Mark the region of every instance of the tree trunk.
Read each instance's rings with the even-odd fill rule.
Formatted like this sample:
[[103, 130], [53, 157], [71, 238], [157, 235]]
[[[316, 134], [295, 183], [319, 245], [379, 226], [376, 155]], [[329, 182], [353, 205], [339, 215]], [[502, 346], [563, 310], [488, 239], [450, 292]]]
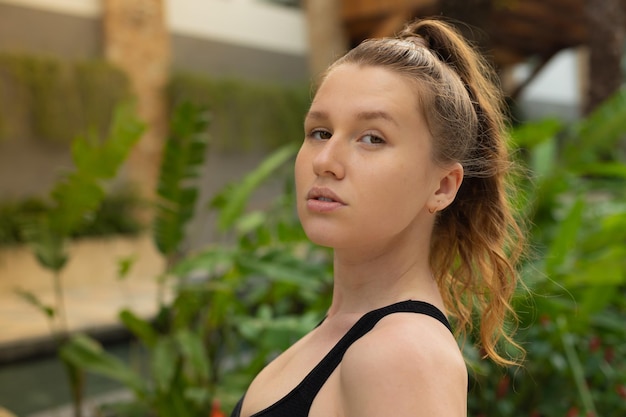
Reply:
[[167, 109], [164, 91], [169, 76], [168, 72], [170, 60], [170, 46], [169, 33], [165, 23], [164, 0], [104, 0], [104, 51], [107, 59], [126, 73], [129, 79], [132, 91], [135, 95], [138, 115], [146, 124], [147, 130], [131, 154], [125, 169], [130, 180], [138, 189], [142, 197], [153, 197], [157, 179], [163, 142], [167, 129]]
[[347, 51], [348, 47], [348, 43], [347, 36], [343, 27], [341, 15], [341, 0], [306, 0], [305, 5], [307, 18], [309, 51], [309, 66], [311, 74], [314, 80], [317, 81], [319, 77], [333, 61]]
[[625, 32], [626, 19], [621, 0], [586, 0], [586, 15], [588, 23], [589, 75], [587, 95], [583, 113], [589, 113], [621, 87], [623, 79], [621, 61], [624, 50]]

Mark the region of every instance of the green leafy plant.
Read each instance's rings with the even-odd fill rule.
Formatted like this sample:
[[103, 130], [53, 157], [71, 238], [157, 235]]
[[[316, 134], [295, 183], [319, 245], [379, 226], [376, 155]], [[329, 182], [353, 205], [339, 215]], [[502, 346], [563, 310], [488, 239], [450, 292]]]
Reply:
[[[51, 272], [54, 290], [54, 306], [48, 306], [41, 302], [34, 293], [18, 290], [18, 295], [45, 314], [50, 322], [54, 337], [59, 345], [66, 339], [68, 332], [61, 273], [65, 266], [69, 256], [66, 250], [66, 243], [74, 231], [80, 227], [86, 217], [93, 214], [97, 210], [105, 195], [103, 186], [105, 181], [112, 179], [143, 131], [143, 125], [135, 118], [133, 108], [130, 104], [119, 105], [116, 110], [109, 135], [105, 140], [101, 140], [93, 134], [78, 138], [73, 142], [72, 153], [75, 169], [57, 182], [50, 193], [51, 204], [49, 210], [21, 219], [21, 233], [30, 245], [35, 256], [40, 265]], [[77, 417], [81, 414], [82, 378], [78, 369], [66, 363]]]
[[500, 370], [483, 361], [475, 360], [475, 388], [470, 394], [470, 414], [481, 415], [554, 417], [559, 416], [620, 416], [626, 414], [626, 350], [623, 343], [626, 337], [626, 302], [626, 155], [623, 150], [626, 133], [626, 91], [622, 90], [590, 116], [566, 128], [554, 121], [523, 125], [512, 133], [522, 162], [532, 175], [528, 182], [520, 184], [527, 192], [518, 204], [521, 216], [530, 220], [532, 249], [536, 252], [523, 267], [523, 277], [529, 291], [520, 291], [516, 304], [521, 320], [518, 337], [527, 349], [527, 359], [523, 368]]
[[184, 237], [186, 225], [193, 216], [198, 195], [197, 185], [195, 181], [199, 176], [200, 169], [204, 162], [207, 144], [206, 133], [208, 122], [203, 111], [188, 103], [184, 103], [178, 107], [173, 115], [170, 127], [170, 138], [166, 141], [157, 189], [158, 196], [156, 217], [154, 223], [154, 240], [157, 247], [162, 254], [168, 258], [168, 269], [174, 263], [179, 252], [181, 243]]
[[[291, 180], [287, 182], [286, 191], [266, 210], [246, 211], [247, 203], [259, 185], [277, 174], [294, 155], [296, 147], [292, 143], [274, 152], [255, 170], [236, 183], [230, 184], [214, 196], [210, 206], [218, 212], [218, 224], [224, 235], [224, 241], [179, 259], [168, 272], [169, 280], [176, 285], [172, 301], [166, 305], [153, 323], [140, 319], [129, 311], [123, 311], [119, 317], [137, 337], [147, 352], [147, 377], [129, 377], [126, 369], [117, 365], [106, 366], [108, 375], [127, 385], [135, 394], [135, 400], [149, 413], [160, 416], [206, 416], [218, 399], [226, 407], [234, 406], [244, 387], [270, 356], [285, 348], [319, 321], [324, 305], [322, 294], [330, 294], [327, 280], [329, 264], [326, 252], [308, 243], [294, 214]], [[101, 364], [115, 361], [92, 341], [81, 337], [73, 340], [64, 347], [63, 354], [67, 360], [88, 370], [104, 374]], [[182, 217], [166, 213], [169, 220], [179, 226], [154, 229], [163, 234], [164, 242], [179, 241], [181, 234], [170, 232], [183, 224]], [[304, 305], [317, 305], [318, 309], [304, 312]], [[183, 193], [167, 192], [178, 200]], [[169, 242], [165, 247], [175, 247]]]
[[330, 264], [327, 252], [310, 244], [303, 233], [293, 209], [293, 184], [288, 180], [285, 192], [267, 210], [245, 211], [246, 204], [255, 189], [266, 179], [276, 175], [276, 171], [295, 153], [295, 146], [287, 145], [271, 155], [256, 169], [236, 184], [232, 184], [216, 195], [211, 204], [218, 212], [217, 223], [222, 231], [228, 231], [230, 244], [224, 243], [213, 245], [182, 260], [173, 270], [181, 279], [181, 306], [191, 304], [187, 299], [193, 296], [202, 310], [201, 330], [205, 335], [205, 347], [212, 365], [210, 392], [213, 398], [220, 398], [226, 406], [232, 407], [250, 380], [271, 356], [283, 350], [314, 326], [322, 316], [330, 294]]
[[143, 127], [134, 116], [132, 106], [128, 104], [119, 107], [116, 111], [109, 136], [103, 141], [93, 135], [78, 138], [74, 141], [72, 149], [73, 160], [76, 168], [57, 183], [50, 193], [50, 209], [38, 215], [22, 219], [22, 234], [31, 247], [39, 263], [52, 272], [57, 296], [57, 306], [55, 314], [64, 320], [60, 274], [67, 261], [66, 242], [73, 232], [81, 226], [85, 218], [97, 210], [104, 198], [105, 192], [103, 187], [104, 181], [112, 179], [132, 147], [140, 137]]
[[[97, 209], [82, 219], [81, 223], [71, 232], [69, 237], [73, 239], [88, 237], [119, 235], [133, 236], [138, 234], [142, 229], [141, 225], [138, 220], [129, 215], [139, 206], [138, 197], [130, 190], [123, 190], [105, 196]], [[8, 202], [0, 204], [0, 246], [13, 246], [26, 243], [22, 230], [22, 218], [45, 217], [47, 211], [51, 210], [51, 206], [47, 201], [37, 198], [29, 198], [20, 201]]]
[[[150, 383], [124, 366], [121, 362], [105, 352], [93, 339], [80, 335], [75, 337], [62, 348], [62, 357], [68, 362], [86, 369], [118, 380], [134, 391], [140, 406], [148, 412], [153, 409], [160, 416], [180, 416], [193, 415], [193, 410], [205, 408], [206, 394], [201, 388], [208, 377], [208, 364], [198, 335], [187, 329], [174, 328], [170, 323], [172, 315], [171, 308], [165, 305], [161, 290], [158, 302], [161, 306], [160, 320], [156, 325], [139, 317], [129, 310], [120, 311], [120, 319], [137, 338], [150, 355], [149, 366]], [[176, 108], [171, 121], [170, 132], [164, 151], [157, 191], [157, 201], [153, 235], [156, 246], [167, 261], [166, 269], [160, 281], [162, 286], [178, 256], [186, 225], [193, 215], [197, 197], [197, 186], [194, 182], [203, 163], [207, 141], [205, 136], [207, 124], [205, 112], [191, 104], [183, 104]]]

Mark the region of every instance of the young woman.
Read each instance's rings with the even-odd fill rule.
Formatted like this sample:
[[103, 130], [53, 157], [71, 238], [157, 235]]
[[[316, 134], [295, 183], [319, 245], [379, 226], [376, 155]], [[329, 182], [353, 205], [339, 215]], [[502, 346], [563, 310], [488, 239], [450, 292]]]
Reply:
[[508, 362], [495, 350], [499, 339], [509, 339], [503, 325], [516, 284], [515, 262], [522, 240], [507, 203], [505, 176], [509, 167], [499, 92], [480, 56], [446, 23], [427, 19], [410, 24], [397, 38], [366, 41], [335, 62], [327, 71], [305, 118], [305, 138], [296, 161], [297, 208], [304, 229], [312, 242], [334, 248], [334, 285], [332, 302], [325, 321], [268, 365], [255, 379], [233, 413], [234, 417], [371, 417], [390, 416], [465, 417], [468, 376], [464, 360], [446, 317], [452, 317], [459, 334], [471, 330], [473, 320], [479, 318], [479, 338], [485, 354], [500, 363]]

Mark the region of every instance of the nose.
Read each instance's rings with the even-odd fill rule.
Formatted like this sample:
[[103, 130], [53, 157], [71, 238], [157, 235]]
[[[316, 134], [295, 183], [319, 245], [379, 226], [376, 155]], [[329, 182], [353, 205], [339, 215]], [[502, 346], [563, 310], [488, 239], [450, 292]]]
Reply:
[[341, 180], [345, 175], [345, 145], [336, 134], [329, 139], [319, 144], [317, 151], [313, 159], [313, 171], [318, 176], [330, 176]]

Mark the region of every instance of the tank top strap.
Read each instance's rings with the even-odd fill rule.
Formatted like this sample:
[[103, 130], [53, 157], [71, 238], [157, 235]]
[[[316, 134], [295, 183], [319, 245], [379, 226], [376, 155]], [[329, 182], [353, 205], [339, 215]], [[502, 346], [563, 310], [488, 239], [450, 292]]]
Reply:
[[367, 333], [383, 318], [390, 314], [405, 312], [423, 314], [427, 315], [439, 321], [452, 332], [451, 326], [446, 317], [438, 308], [431, 304], [426, 302], [413, 300], [407, 300], [384, 307], [369, 312], [362, 316], [339, 341], [323, 359], [307, 376], [300, 385], [301, 393], [301, 397], [311, 404], [319, 391], [339, 364], [348, 348], [356, 341]]
[[[439, 321], [451, 330], [450, 324], [443, 313], [433, 305], [422, 301], [406, 300], [367, 313], [361, 317], [306, 377], [296, 387], [280, 400], [267, 408], [254, 414], [253, 417], [303, 417], [307, 416], [313, 401], [322, 387], [341, 361], [348, 348], [357, 340], [366, 334], [383, 318], [391, 313], [410, 312], [428, 315]], [[243, 400], [243, 397], [236, 406], [230, 417], [239, 417]]]

